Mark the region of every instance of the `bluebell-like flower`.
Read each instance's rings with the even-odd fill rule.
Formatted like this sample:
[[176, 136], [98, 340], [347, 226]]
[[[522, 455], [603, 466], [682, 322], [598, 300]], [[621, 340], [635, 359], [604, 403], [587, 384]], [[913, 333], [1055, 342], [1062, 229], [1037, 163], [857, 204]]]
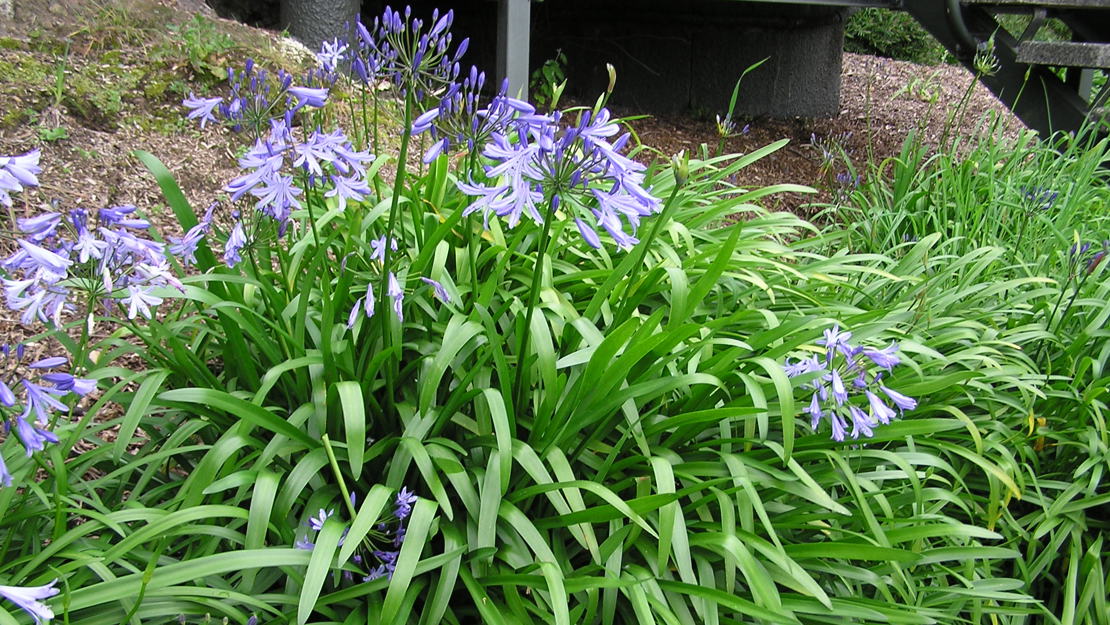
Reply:
[[12, 602], [32, 616], [36, 624], [40, 624], [49, 621], [55, 617], [51, 608], [42, 601], [58, 594], [59, 590], [53, 587], [57, 584], [57, 579], [43, 586], [31, 587], [0, 586], [0, 596]]
[[872, 417], [865, 413], [857, 406], [851, 405], [848, 410], [852, 420], [852, 428], [850, 436], [854, 439], [858, 439], [861, 434], [869, 438], [874, 436], [873, 427], [873, 421]]
[[45, 443], [58, 443], [59, 439], [54, 434], [43, 428], [32, 424], [27, 421], [26, 417], [29, 416], [30, 406], [28, 406], [28, 411], [22, 415], [16, 417], [14, 428], [17, 435], [25, 448], [27, 457], [29, 457], [36, 451], [42, 451], [45, 447]]
[[397, 519], [402, 520], [406, 519], [411, 513], [413, 504], [417, 501], [417, 496], [405, 487], [403, 487], [398, 493], [395, 500], [395, 506], [394, 515]]
[[917, 407], [917, 401], [899, 392], [889, 388], [880, 383], [879, 388], [895, 405], [901, 411], [912, 410]]
[[[896, 416], [892, 409], [882, 401], [879, 397], [869, 390], [867, 390], [864, 395], [867, 397], [871, 413], [879, 423], [885, 425], [891, 422]], [[913, 405], [916, 406], [916, 401]]]
[[22, 232], [27, 240], [35, 242], [41, 241], [54, 235], [58, 225], [62, 222], [62, 214], [55, 212], [47, 212], [40, 215], [29, 218], [17, 218], [17, 228]]
[[[830, 423], [832, 439], [841, 442], [849, 435], [854, 439], [874, 436], [874, 427], [888, 424], [897, 416], [892, 408], [880, 396], [880, 391], [902, 412], [916, 408], [917, 401], [882, 385], [882, 377], [901, 362], [895, 355], [899, 347], [894, 343], [883, 349], [866, 346], [855, 346], [850, 343], [851, 334], [835, 326], [824, 331], [823, 337], [816, 342], [825, 347], [825, 357], [823, 361], [811, 356], [795, 361], [787, 361], [782, 368], [789, 378], [818, 373], [801, 387], [814, 391], [804, 411], [810, 416], [812, 429], [816, 431], [823, 419]], [[845, 385], [846, 376], [851, 376], [852, 385]], [[866, 400], [865, 404], [853, 398], [861, 396]], [[848, 419], [852, 426], [849, 434]]]
[[335, 72], [340, 64], [345, 60], [348, 45], [338, 39], [334, 39], [330, 41], [324, 41], [320, 50], [316, 55], [317, 61], [326, 72]]
[[234, 226], [225, 244], [224, 253], [224, 262], [229, 267], [233, 267], [238, 264], [241, 260], [240, 252], [246, 244], [246, 235], [241, 221], [237, 221]]
[[200, 127], [203, 129], [207, 123], [216, 121], [215, 115], [216, 107], [224, 101], [220, 97], [198, 98], [191, 92], [189, 96], [182, 101], [182, 105], [191, 110], [187, 115], [187, 119], [199, 119]]
[[834, 369], [828, 374], [828, 381], [830, 381], [832, 390], [833, 397], [838, 405], [842, 405], [847, 401], [848, 393], [841, 378], [838, 370]]
[[864, 347], [862, 351], [863, 355], [870, 359], [876, 366], [890, 371], [902, 361], [895, 355], [898, 350], [897, 344], [893, 343], [887, 347], [880, 350], [870, 347]]
[[574, 221], [584, 241], [591, 247], [595, 249], [601, 249], [601, 242], [595, 230], [584, 221], [578, 217], [574, 217]]
[[315, 517], [310, 517], [308, 523], [311, 528], [316, 531], [320, 531], [323, 527], [326, 520], [334, 514], [334, 510], [328, 510], [320, 509]]
[[390, 272], [388, 276], [387, 296], [393, 299], [393, 311], [399, 322], [403, 322], [403, 303], [404, 293], [399, 284], [394, 273]]
[[290, 96], [296, 101], [291, 110], [296, 111], [306, 106], [310, 106], [316, 108], [320, 108], [325, 105], [328, 97], [328, 89], [324, 88], [298, 87], [290, 87], [288, 91]]
[[421, 277], [420, 280], [433, 287], [434, 295], [444, 303], [450, 303], [451, 299], [450, 296], [442, 284], [429, 278]]
[[8, 469], [4, 461], [2, 456], [0, 456], [0, 486], [8, 487], [12, 486], [14, 478]]
[[22, 191], [28, 187], [38, 186], [37, 174], [41, 173], [39, 162], [41, 153], [39, 149], [35, 149], [21, 155], [15, 156], [0, 156], [0, 204], [10, 208], [12, 204], [11, 194]]
[[349, 315], [348, 322], [348, 328], [353, 328], [358, 317], [359, 312], [363, 312], [368, 319], [374, 315], [376, 307], [376, 300], [373, 289], [373, 283], [372, 281], [367, 284], [366, 291], [364, 297], [357, 299]]

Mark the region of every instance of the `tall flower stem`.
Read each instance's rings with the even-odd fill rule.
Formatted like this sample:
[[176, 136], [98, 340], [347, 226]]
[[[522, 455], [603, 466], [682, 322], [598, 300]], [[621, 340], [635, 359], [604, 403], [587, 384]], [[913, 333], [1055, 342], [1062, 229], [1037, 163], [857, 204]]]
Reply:
[[[391, 347], [392, 337], [390, 330], [390, 314], [387, 303], [388, 277], [392, 269], [391, 243], [396, 225], [401, 193], [403, 189], [411, 134], [410, 129], [414, 104], [413, 95], [406, 91], [404, 109], [403, 126], [389, 215], [382, 261], [383, 267], [379, 285], [377, 303], [378, 309], [376, 313], [381, 322], [383, 349], [387, 350]], [[394, 401], [395, 381], [399, 364], [399, 357], [395, 356], [389, 360], [385, 368], [387, 395], [386, 401], [387, 413], [391, 416], [395, 415]]]
[[521, 328], [516, 375], [514, 380], [513, 403], [515, 414], [519, 416], [523, 410], [522, 399], [524, 383], [527, 376], [528, 365], [527, 350], [529, 346], [530, 329], [538, 298], [540, 280], [554, 216], [553, 195], [547, 202], [549, 209], [541, 231], [528, 299], [527, 311], [523, 328]]
[[624, 294], [625, 302], [620, 311], [613, 321], [614, 326], [618, 325], [626, 319], [631, 312], [632, 301], [630, 297], [636, 284], [636, 279], [645, 259], [648, 250], [657, 236], [663, 224], [669, 220], [674, 208], [677, 195], [681, 186], [677, 180], [658, 218], [653, 222], [651, 230], [646, 238], [639, 243], [636, 260], [631, 269]]

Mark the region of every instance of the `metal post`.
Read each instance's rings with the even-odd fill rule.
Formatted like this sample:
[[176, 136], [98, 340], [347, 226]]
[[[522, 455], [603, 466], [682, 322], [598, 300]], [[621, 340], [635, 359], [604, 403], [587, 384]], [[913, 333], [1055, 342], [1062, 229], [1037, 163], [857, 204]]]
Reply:
[[529, 75], [530, 9], [530, 0], [499, 0], [497, 44], [497, 75], [499, 80], [509, 79], [509, 94], [523, 99], [527, 98]]

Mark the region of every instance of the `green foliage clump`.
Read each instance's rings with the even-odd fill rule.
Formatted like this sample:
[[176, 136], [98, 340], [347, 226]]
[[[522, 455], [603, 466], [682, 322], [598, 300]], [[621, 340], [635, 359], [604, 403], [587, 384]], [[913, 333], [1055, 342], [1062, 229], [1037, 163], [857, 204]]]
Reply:
[[[45, 599], [64, 623], [99, 624], [221, 621], [275, 625], [318, 623], [458, 624], [851, 623], [1107, 623], [1110, 444], [1106, 402], [1110, 360], [1110, 226], [1106, 215], [1109, 141], [1085, 137], [1007, 142], [990, 130], [937, 154], [910, 140], [900, 155], [837, 178], [845, 186], [825, 228], [759, 206], [771, 193], [812, 191], [790, 183], [755, 189], [744, 184], [745, 167], [785, 147], [784, 139], [744, 155], [702, 155], [641, 167], [629, 160], [603, 107], [562, 111], [564, 124], [528, 115], [530, 132], [507, 132], [486, 146], [461, 141], [418, 151], [413, 123], [436, 123], [440, 138], [483, 126], [480, 119], [453, 119], [452, 99], [433, 116], [413, 91], [443, 77], [418, 66], [416, 74], [392, 74], [393, 93], [356, 84], [348, 100], [271, 84], [221, 112], [215, 100], [192, 98], [193, 117], [244, 128], [244, 196], [198, 213], [154, 154], [136, 153], [160, 185], [179, 225], [161, 235], [128, 209], [115, 209], [74, 248], [53, 240], [54, 215], [21, 222], [34, 238], [3, 271], [38, 263], [48, 267], [26, 279], [49, 282], [75, 305], [58, 313], [68, 325], [39, 335], [66, 352], [75, 380], [55, 373], [54, 384], [97, 389], [84, 403], [52, 407], [51, 436], [23, 454], [26, 429], [0, 442], [13, 487], [0, 487], [0, 618], [14, 611], [9, 587], [57, 583], [58, 597]], [[833, 360], [832, 329], [853, 332], [853, 343], [898, 356], [881, 381], [917, 400], [881, 424], [853, 377], [849, 406], [874, 423], [874, 434], [837, 442], [807, 400], [828, 380], [817, 370], [790, 376], [783, 364], [804, 356]], [[623, 182], [659, 200], [619, 242], [600, 202], [631, 199], [596, 181], [618, 170], [635, 173]], [[399, 153], [379, 149], [379, 120], [399, 120]], [[481, 119], [520, 124], [527, 104], [487, 108]], [[475, 215], [485, 184], [518, 200]], [[355, 175], [365, 186], [341, 203], [331, 184]], [[28, 285], [10, 281], [8, 302], [28, 308]], [[332, 134], [336, 103], [349, 108], [347, 133]], [[95, 242], [118, 225], [118, 257]], [[20, 418], [11, 391], [0, 408], [8, 421]], [[300, 101], [291, 133], [282, 108]], [[529, 204], [539, 218], [504, 219]], [[355, 158], [347, 141], [380, 154]], [[430, 155], [417, 167], [408, 161], [410, 150]]]
[[845, 51], [881, 56], [922, 64], [933, 65], [946, 62], [948, 55], [944, 48], [919, 24], [909, 15], [904, 12], [878, 8], [863, 8], [852, 14], [845, 25]]
[[[1009, 569], [1047, 612], [1092, 625], [1107, 623], [1108, 551], [1104, 538], [1110, 527], [1106, 504], [1110, 497], [1110, 431], [1107, 421], [1110, 295], [1106, 258], [1110, 248], [1110, 140], [1089, 129], [1077, 136], [1059, 135], [1042, 141], [1029, 132], [1009, 140], [997, 122], [987, 121], [976, 131], [934, 152], [910, 136], [899, 155], [863, 168], [864, 182], [831, 212], [839, 225], [826, 230], [835, 248], [893, 255], [901, 268], [918, 267], [925, 273], [910, 289], [915, 299], [909, 309], [924, 323], [969, 333], [967, 346], [1011, 345], [1007, 358], [973, 356], [979, 372], [1009, 380], [991, 391], [974, 390], [976, 401], [992, 395], [1002, 402], [991, 426], [978, 432], [976, 448], [994, 455], [1015, 487], [1008, 494], [994, 478], [971, 488], [968, 497], [984, 504], [985, 524], [1018, 550]], [[918, 253], [928, 241], [929, 256]]]

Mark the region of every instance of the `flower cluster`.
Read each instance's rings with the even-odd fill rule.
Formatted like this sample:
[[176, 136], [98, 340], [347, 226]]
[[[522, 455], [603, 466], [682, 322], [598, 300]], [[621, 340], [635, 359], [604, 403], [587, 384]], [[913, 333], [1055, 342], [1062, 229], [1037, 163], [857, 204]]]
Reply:
[[356, 20], [357, 42], [333, 41], [324, 45], [317, 58], [325, 69], [349, 60], [355, 76], [362, 82], [374, 88], [381, 82], [388, 82], [418, 101], [452, 83], [459, 74], [459, 61], [467, 49], [469, 40], [465, 39], [452, 49], [454, 37], [450, 31], [454, 15], [452, 10], [442, 14], [435, 9], [430, 20], [431, 27], [426, 30], [424, 20], [413, 18], [411, 7], [406, 7], [402, 13], [387, 6], [381, 17], [375, 18], [371, 28], [367, 29], [360, 20]]
[[[831, 426], [833, 439], [841, 443], [848, 434], [855, 440], [861, 436], [872, 437], [874, 427], [888, 424], [898, 416], [887, 402], [892, 403], [900, 413], [916, 408], [917, 401], [883, 385], [882, 377], [900, 363], [897, 343], [882, 349], [867, 346], [854, 346], [849, 343], [853, 333], [841, 331], [837, 325], [824, 331], [824, 338], [817, 343], [826, 347], [824, 361], [814, 357], [804, 358], [794, 362], [787, 361], [783, 369], [789, 377], [818, 373], [812, 381], [802, 387], [814, 390], [806, 411], [811, 416], [811, 427], [816, 431], [822, 419], [827, 419]], [[866, 410], [850, 398], [863, 395], [866, 402]], [[852, 423], [851, 433], [847, 433], [847, 419]], [[881, 371], [872, 372], [873, 367]]]
[[[5, 344], [0, 347], [0, 411], [6, 433], [14, 430], [29, 457], [36, 451], [44, 450], [46, 443], [57, 443], [59, 439], [53, 433], [46, 429], [55, 413], [68, 411], [68, 407], [58, 399], [72, 394], [82, 396], [97, 388], [95, 380], [77, 378], [65, 372], [50, 371], [66, 364], [66, 359], [60, 356], [46, 357], [24, 365], [25, 347], [21, 343], [13, 347]], [[13, 478], [0, 456], [0, 484], [11, 487]]]
[[274, 119], [283, 119], [287, 124], [291, 124], [293, 114], [305, 106], [317, 108], [324, 106], [328, 96], [328, 89], [320, 87], [294, 86], [292, 76], [280, 69], [272, 79], [264, 69], [257, 68], [252, 59], [247, 59], [243, 71], [238, 72], [233, 68], [228, 68], [228, 81], [230, 85], [230, 96], [226, 99], [219, 97], [198, 98], [193, 93], [181, 103], [190, 110], [186, 118], [198, 120], [202, 129], [206, 123], [217, 121], [217, 114], [237, 133], [245, 128], [250, 129], [257, 135], [267, 128]]
[[[464, 216], [481, 210], [487, 222], [490, 214], [505, 218], [509, 227], [515, 227], [526, 213], [536, 224], [546, 221], [537, 205], [547, 202], [548, 216], [558, 216], [560, 207], [576, 214], [574, 220], [583, 239], [594, 248], [602, 246], [595, 227], [602, 227], [622, 249], [629, 249], [639, 241], [633, 236], [642, 218], [661, 211], [660, 202], [644, 186], [645, 167], [620, 153], [631, 137], [627, 132], [611, 142], [610, 138], [619, 132], [619, 125], [611, 120], [608, 109], [602, 108], [596, 112], [586, 111], [580, 114], [575, 124], [562, 124], [561, 111], [547, 117], [533, 115], [507, 133], [493, 132], [482, 154], [494, 163], [484, 168], [488, 183], [458, 182], [457, 186], [464, 194], [478, 198], [464, 210]], [[624, 221], [631, 227], [632, 235], [624, 231]]]
[[[109, 314], [116, 304], [127, 308], [127, 317], [132, 319], [139, 315], [151, 318], [151, 308], [163, 300], [154, 293], [157, 288], [171, 286], [182, 289], [181, 283], [172, 273], [163, 243], [139, 236], [151, 226], [149, 222], [136, 216], [134, 206], [127, 205], [101, 209], [93, 220], [84, 209], [75, 209], [65, 215], [52, 211], [32, 218], [18, 220], [18, 249], [0, 264], [9, 277], [2, 280], [8, 307], [21, 313], [21, 321], [28, 325], [37, 320], [60, 327], [63, 313], [76, 308], [70, 299], [74, 291], [84, 292], [86, 311], [91, 315], [93, 302], [100, 301]], [[184, 253], [189, 247], [174, 247]]]
[[1030, 212], [1041, 211], [1046, 211], [1052, 208], [1059, 196], [1059, 192], [1049, 188], [1039, 187], [1023, 188], [1020, 189], [1023, 194], [1023, 199]]
[[852, 131], [846, 131], [828, 136], [823, 138], [818, 137], [815, 133], [811, 133], [811, 145], [821, 153], [822, 159], [821, 165], [822, 169], [830, 167], [842, 156], [847, 159], [851, 152], [848, 143], [852, 136]]
[[59, 590], [54, 587], [58, 580], [56, 579], [45, 585], [33, 587], [0, 586], [0, 596], [12, 602], [31, 615], [37, 625], [54, 618], [54, 614], [51, 608], [41, 601], [59, 594]]
[[729, 113], [722, 119], [719, 114], [716, 117], [716, 130], [718, 135], [722, 140], [740, 135], [747, 135], [750, 131], [750, 124], [746, 124], [738, 130], [737, 125]]
[[1085, 275], [1091, 275], [1102, 262], [1110, 251], [1110, 240], [1103, 240], [1100, 247], [1094, 253], [1090, 253], [1092, 246], [1091, 242], [1075, 243], [1069, 248], [1067, 260], [1069, 271], [1069, 277], [1075, 277], [1078, 273], [1080, 267], [1084, 268]]
[[42, 172], [39, 166], [40, 150], [36, 149], [19, 156], [0, 156], [0, 203], [8, 208], [12, 206], [11, 193], [20, 192], [26, 187], [37, 186], [38, 182], [36, 175]]
[[[231, 201], [237, 201], [248, 194], [256, 200], [254, 206], [257, 212], [275, 220], [283, 233], [287, 226], [292, 212], [303, 207], [299, 197], [307, 190], [319, 192], [326, 198], [335, 198], [340, 209], [345, 209], [347, 201], [363, 201], [371, 192], [366, 181], [366, 163], [374, 158], [368, 152], [355, 150], [342, 130], [325, 133], [317, 129], [302, 141], [295, 138], [285, 120], [273, 120], [268, 135], [259, 139], [238, 161], [245, 173], [230, 182], [225, 190], [231, 193]], [[241, 223], [236, 223], [225, 249], [225, 260], [230, 267], [239, 261], [239, 251], [248, 241]]]
[[507, 96], [508, 80], [503, 81], [499, 90], [486, 107], [480, 108], [480, 96], [486, 80], [485, 73], [472, 66], [468, 76], [460, 83], [451, 83], [437, 105], [415, 119], [411, 131], [413, 135], [428, 132], [433, 142], [424, 155], [424, 162], [429, 163], [454, 145], [463, 146], [471, 153], [478, 146], [484, 145], [494, 133], [507, 134], [512, 128], [527, 131], [529, 124], [550, 122], [550, 118], [536, 115], [535, 108], [527, 102]]
[[[371, 549], [371, 555], [376, 563], [361, 580], [366, 582], [383, 577], [391, 578], [406, 534], [404, 522], [411, 514], [413, 505], [417, 500], [417, 496], [405, 486], [395, 496], [394, 508], [389, 521], [380, 522], [375, 529], [370, 532], [369, 541], [376, 547], [386, 542], [386, 547]], [[305, 523], [311, 532], [318, 532], [323, 529], [325, 522], [335, 514], [333, 510], [321, 509]], [[294, 548], [310, 550], [316, 547], [308, 535], [295, 541]], [[356, 565], [371, 565], [362, 555], [357, 554], [351, 558]], [[346, 527], [338, 545], [343, 546], [349, 528]], [[355, 494], [351, 492], [351, 505], [355, 505], [356, 499]]]

